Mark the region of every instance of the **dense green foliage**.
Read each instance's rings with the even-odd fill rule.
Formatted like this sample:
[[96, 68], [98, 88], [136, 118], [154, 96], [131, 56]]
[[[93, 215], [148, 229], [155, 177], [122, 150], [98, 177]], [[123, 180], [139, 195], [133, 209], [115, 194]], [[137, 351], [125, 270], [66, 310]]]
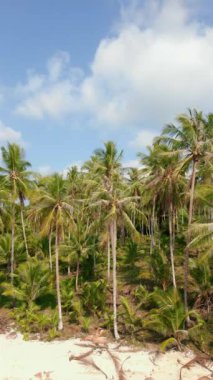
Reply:
[[117, 340], [121, 334], [141, 341], [152, 340], [163, 343], [162, 348], [173, 343], [180, 348], [183, 342], [191, 340], [202, 349], [209, 351], [211, 347], [213, 300], [212, 252], [213, 228], [213, 115], [204, 116], [195, 110], [189, 110], [188, 114], [178, 115], [177, 124], [166, 126], [160, 136], [156, 138], [145, 154], [140, 153], [140, 168], [122, 168], [122, 152], [118, 152], [115, 144], [110, 141], [105, 143], [103, 148], [96, 150], [80, 171], [75, 167], [70, 168], [65, 179], [60, 173], [45, 177], [29, 171], [30, 163], [25, 160], [24, 151], [14, 143], [2, 148], [2, 166], [0, 170], [0, 282], [1, 305], [13, 310], [13, 316], [22, 331], [26, 334], [34, 332], [47, 333], [49, 340], [58, 334], [57, 329], [61, 330], [68, 325], [77, 325], [85, 332], [98, 325], [112, 331]]

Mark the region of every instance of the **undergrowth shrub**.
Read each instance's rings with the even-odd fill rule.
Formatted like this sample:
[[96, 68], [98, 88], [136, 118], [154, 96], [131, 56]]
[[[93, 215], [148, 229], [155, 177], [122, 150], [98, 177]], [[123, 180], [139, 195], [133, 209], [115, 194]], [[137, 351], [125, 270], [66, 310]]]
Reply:
[[[144, 321], [144, 327], [156, 333], [161, 337], [164, 338], [163, 342], [161, 346], [162, 350], [166, 349], [167, 346], [172, 345], [177, 345], [180, 350], [181, 348], [181, 342], [185, 340], [189, 340], [189, 332], [201, 327], [204, 323], [204, 322], [198, 313], [194, 311], [189, 311], [187, 314], [185, 311], [184, 305], [180, 295], [177, 290], [171, 289], [166, 292], [156, 288], [152, 294], [152, 298], [155, 304], [155, 308], [151, 309]], [[190, 329], [186, 330], [186, 321], [189, 316], [193, 317], [192, 321], [193, 325]]]
[[[32, 334], [40, 334], [41, 337], [47, 336], [48, 338], [49, 331], [54, 339], [57, 334], [57, 327], [58, 319], [57, 312], [48, 311], [44, 312], [40, 310], [38, 306], [32, 303], [27, 309], [23, 304], [20, 308], [15, 308], [11, 313], [17, 324], [20, 332], [24, 334], [25, 339], [29, 337], [31, 333]], [[54, 330], [54, 335], [53, 333]]]
[[106, 310], [107, 286], [106, 281], [102, 279], [96, 281], [90, 282], [86, 282], [83, 287], [81, 296], [82, 304], [86, 312], [99, 314], [105, 310]]

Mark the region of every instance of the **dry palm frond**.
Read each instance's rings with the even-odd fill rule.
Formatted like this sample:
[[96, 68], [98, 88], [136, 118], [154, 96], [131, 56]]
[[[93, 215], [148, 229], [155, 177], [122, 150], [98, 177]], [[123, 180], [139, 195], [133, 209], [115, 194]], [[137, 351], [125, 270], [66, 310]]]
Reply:
[[77, 344], [78, 346], [87, 348], [90, 347], [91, 349], [82, 354], [78, 355], [70, 355], [69, 360], [69, 361], [74, 360], [80, 361], [82, 364], [86, 365], [91, 366], [100, 372], [103, 373], [106, 378], [108, 378], [106, 373], [96, 364], [91, 356], [96, 350], [100, 350], [101, 354], [103, 351], [107, 352], [111, 359], [114, 365], [118, 380], [127, 380], [123, 367], [124, 362], [129, 359], [130, 356], [126, 357], [122, 363], [121, 363], [119, 358], [113, 353], [109, 350], [107, 346], [102, 347], [102, 346], [90, 344]]
[[212, 361], [210, 356], [208, 355], [198, 354], [200, 355], [197, 355], [192, 359], [188, 362], [186, 363], [181, 367], [180, 372], [179, 380], [183, 380], [182, 374], [182, 370], [186, 368], [189, 369], [196, 364], [198, 364], [209, 371], [210, 371], [211, 374], [213, 374], [212, 365]]
[[153, 365], [157, 366], [156, 361], [158, 357], [159, 359], [159, 356], [163, 354], [163, 352], [159, 350], [153, 350], [155, 351], [150, 351], [149, 354], [150, 361], [154, 364]]
[[[123, 362], [121, 366], [119, 358], [115, 355], [109, 350], [107, 350], [107, 351], [113, 362], [115, 367], [116, 372], [118, 376], [118, 379], [121, 380], [127, 380], [125, 373], [123, 369], [123, 364], [125, 362]], [[129, 358], [127, 358], [123, 361], [127, 360]]]
[[72, 355], [69, 357], [69, 361], [74, 360], [82, 360], [89, 356], [94, 350], [94, 348], [90, 349], [92, 350], [87, 351], [87, 352], [80, 355], [74, 356], [76, 355]]
[[80, 361], [82, 364], [86, 365], [91, 366], [100, 372], [103, 373], [107, 380], [107, 376], [106, 374], [94, 361], [90, 356], [94, 351], [95, 348], [92, 348], [92, 349], [83, 354], [76, 356], [72, 355], [69, 357], [69, 361], [74, 360]]
[[188, 234], [191, 238], [191, 240], [189, 244], [188, 245], [189, 248], [195, 248], [203, 246], [207, 247], [212, 245], [213, 233], [213, 223], [194, 223], [190, 228], [188, 232]]
[[96, 346], [95, 345], [91, 343], [90, 345], [90, 343], [86, 344], [76, 343], [77, 346], [89, 348], [93, 348], [94, 349], [98, 347]]

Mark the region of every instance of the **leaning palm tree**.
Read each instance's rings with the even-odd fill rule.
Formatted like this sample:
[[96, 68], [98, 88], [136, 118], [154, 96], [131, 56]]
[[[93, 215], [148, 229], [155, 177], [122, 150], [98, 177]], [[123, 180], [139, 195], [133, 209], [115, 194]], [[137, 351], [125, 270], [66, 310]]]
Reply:
[[65, 180], [60, 175], [56, 174], [52, 176], [46, 189], [38, 191], [32, 200], [32, 208], [30, 214], [31, 218], [35, 216], [39, 218], [41, 223], [41, 235], [48, 235], [51, 225], [52, 232], [56, 233], [55, 234], [55, 259], [56, 281], [57, 304], [58, 306], [58, 331], [63, 329], [62, 311], [61, 302], [60, 283], [59, 260], [59, 249], [60, 245], [64, 238], [64, 231], [67, 226], [67, 221], [72, 221], [72, 216], [73, 208], [69, 202], [69, 198], [67, 194], [67, 184]]
[[5, 188], [9, 193], [9, 197], [12, 209], [11, 214], [11, 277], [11, 281], [12, 281], [14, 269], [14, 250], [15, 228], [15, 214], [16, 202], [18, 199], [20, 206], [20, 211], [23, 234], [27, 258], [29, 255], [26, 234], [25, 227], [23, 211], [24, 211], [24, 203], [27, 196], [28, 191], [32, 183], [31, 178], [31, 173], [27, 169], [32, 165], [27, 161], [25, 159], [25, 153], [23, 149], [18, 145], [9, 143], [7, 148], [3, 147], [1, 148], [2, 154], [2, 160], [5, 167], [0, 167], [0, 170], [2, 182]]

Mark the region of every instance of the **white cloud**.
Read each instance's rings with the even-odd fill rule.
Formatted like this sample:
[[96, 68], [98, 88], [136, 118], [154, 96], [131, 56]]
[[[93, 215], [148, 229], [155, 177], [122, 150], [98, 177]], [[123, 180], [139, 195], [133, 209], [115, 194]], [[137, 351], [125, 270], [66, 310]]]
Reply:
[[46, 74], [31, 73], [28, 77], [27, 83], [22, 86], [25, 92], [16, 108], [16, 112], [26, 117], [41, 118], [47, 116], [55, 118], [74, 113], [85, 113], [93, 119], [94, 123], [110, 127], [141, 126], [147, 130], [153, 127], [160, 127], [165, 123], [171, 121], [177, 113], [185, 111], [187, 107], [195, 107], [206, 112], [211, 112], [213, 97], [213, 28], [198, 22], [192, 18], [192, 8], [186, 6], [187, 2], [179, 0], [147, 0], [142, 8], [139, 1], [128, 2], [131, 6], [123, 8], [120, 22], [114, 36], [103, 39], [97, 48], [91, 67], [91, 74], [84, 77], [80, 70], [72, 68], [67, 53], [61, 52], [48, 61]]
[[[188, 20], [189, 14], [187, 8], [183, 6], [180, 0], [171, 1], [164, 1], [162, 8], [159, 2], [151, 2], [152, 6], [156, 5], [156, 11], [153, 17], [145, 27], [141, 27], [133, 22], [125, 23], [116, 37], [103, 40], [98, 47], [92, 66], [92, 76], [84, 82], [83, 89], [91, 108], [100, 121], [104, 121], [110, 124], [119, 125], [145, 123], [166, 123], [179, 112], [183, 111], [188, 107], [197, 107], [209, 110], [212, 105], [213, 67], [213, 28], [203, 27], [202, 32], [199, 24]], [[147, 12], [141, 12], [143, 18]]]
[[122, 166], [125, 168], [140, 168], [141, 166], [140, 162], [138, 161], [140, 160], [135, 159], [131, 159], [133, 160], [124, 161]]
[[16, 143], [24, 145], [24, 141], [23, 143], [21, 132], [15, 130], [8, 126], [6, 126], [0, 119], [0, 144], [4, 144], [8, 142], [12, 143]]
[[31, 97], [29, 97], [22, 103], [16, 108], [16, 112], [24, 116], [29, 116], [36, 119], [42, 119], [46, 115], [55, 118], [60, 117], [61, 115], [71, 111], [75, 104], [75, 98], [72, 98], [72, 89], [70, 84], [67, 80], [62, 82], [58, 82], [51, 86], [48, 86], [37, 93]]
[[38, 170], [37, 168], [38, 173], [42, 175], [42, 176], [46, 176], [51, 174], [52, 172], [52, 168], [48, 165], [45, 165], [38, 167]]
[[[83, 164], [83, 162], [79, 160], [80, 161], [75, 161], [66, 166], [65, 168], [58, 172], [64, 177], [62, 178], [66, 178], [69, 171], [73, 166], [76, 166], [79, 171], [80, 171]], [[38, 166], [37, 172], [41, 174], [43, 176], [45, 176], [53, 174], [54, 172], [53, 168], [49, 165], [43, 165], [39, 167]]]
[[67, 65], [69, 64], [70, 60], [69, 54], [67, 52], [61, 51], [50, 59], [47, 64], [48, 71], [49, 75], [49, 79], [54, 82], [60, 79], [66, 69]]
[[80, 170], [81, 172], [81, 168], [83, 164], [84, 163], [80, 160], [76, 161], [75, 161], [71, 163], [66, 167], [62, 170], [61, 175], [62, 173], [63, 178], [66, 178], [69, 171], [72, 167], [76, 166], [79, 172]]
[[26, 84], [18, 84], [15, 91], [17, 96], [21, 99], [16, 107], [15, 112], [20, 115], [25, 117], [29, 117], [37, 119], [42, 119], [46, 116], [56, 118], [73, 111], [79, 107], [77, 100], [78, 87], [76, 85], [76, 81], [78, 82], [82, 75], [81, 71], [82, 70], [70, 67], [69, 62], [69, 55], [65, 52], [59, 52], [47, 62], [47, 72], [43, 74], [34, 73], [31, 69], [28, 73]]
[[157, 136], [157, 132], [146, 130], [142, 130], [138, 132], [137, 132], [136, 136], [134, 139], [130, 141], [129, 145], [134, 147], [138, 149], [146, 147], [152, 145], [153, 139]]

